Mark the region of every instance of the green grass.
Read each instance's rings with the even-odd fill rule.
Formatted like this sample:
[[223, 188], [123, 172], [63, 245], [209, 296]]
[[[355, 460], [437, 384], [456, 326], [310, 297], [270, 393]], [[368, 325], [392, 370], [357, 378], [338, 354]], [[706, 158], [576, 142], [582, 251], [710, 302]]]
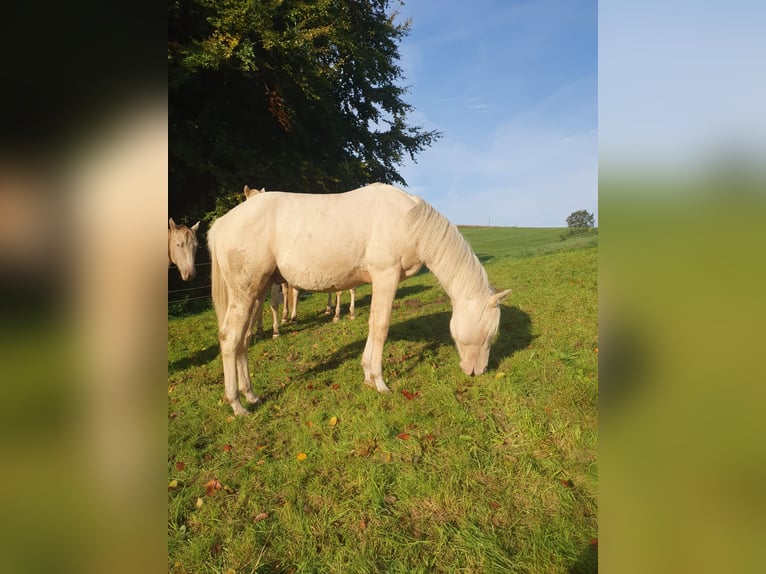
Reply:
[[[382, 396], [364, 385], [360, 361], [366, 337], [370, 286], [357, 289], [357, 320], [344, 319], [333, 325], [323, 314], [326, 295], [306, 294], [298, 305], [299, 322], [283, 327], [280, 339], [257, 340], [248, 352], [255, 392], [265, 400], [246, 418], [234, 419], [223, 397], [222, 372], [213, 310], [169, 319], [169, 353], [168, 532], [169, 572], [228, 572], [596, 572], [596, 550], [589, 542], [597, 536], [597, 238], [559, 240], [562, 229], [462, 228], [497, 287], [514, 289], [503, 306], [500, 333], [492, 351], [488, 373], [468, 379], [459, 369], [457, 353], [449, 335], [450, 303], [433, 276], [425, 272], [401, 284], [384, 353], [384, 375], [393, 392]], [[205, 484], [218, 479], [222, 488], [206, 496]]]

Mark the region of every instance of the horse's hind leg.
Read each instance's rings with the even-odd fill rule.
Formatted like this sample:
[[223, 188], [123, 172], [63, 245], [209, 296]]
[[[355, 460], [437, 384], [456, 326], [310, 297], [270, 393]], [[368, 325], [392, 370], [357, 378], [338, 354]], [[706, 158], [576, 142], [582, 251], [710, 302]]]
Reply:
[[247, 368], [247, 357], [245, 345], [251, 325], [254, 302], [248, 305], [240, 301], [234, 301], [230, 300], [223, 323], [219, 329], [219, 340], [223, 364], [225, 395], [227, 401], [237, 416], [246, 415], [247, 411], [239, 401], [238, 392], [241, 388], [248, 399], [257, 399], [252, 393]]
[[254, 404], [261, 400], [253, 393], [251, 383], [248, 367], [246, 347], [245, 346], [242, 353], [238, 353], [236, 362], [238, 378], [238, 388], [240, 393], [243, 394], [248, 402]]
[[350, 304], [349, 313], [350, 311], [349, 319], [352, 319], [351, 320], [355, 319], [355, 288], [353, 288], [349, 290], [350, 296], [351, 302], [350, 300]]

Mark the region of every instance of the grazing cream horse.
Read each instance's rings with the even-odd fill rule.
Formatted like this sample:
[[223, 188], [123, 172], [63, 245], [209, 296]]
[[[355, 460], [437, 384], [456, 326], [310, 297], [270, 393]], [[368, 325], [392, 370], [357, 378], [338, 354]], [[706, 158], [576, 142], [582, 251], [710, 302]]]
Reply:
[[259, 401], [251, 389], [246, 344], [255, 305], [272, 283], [286, 281], [304, 290], [335, 292], [371, 282], [372, 288], [368, 336], [361, 360], [365, 383], [381, 392], [389, 391], [382, 375], [383, 346], [388, 334], [393, 302], [399, 282], [416, 274], [424, 262], [450, 296], [453, 311], [449, 327], [460, 357], [460, 367], [466, 375], [480, 375], [487, 367], [490, 347], [499, 325], [500, 303], [510, 291], [495, 292], [490, 285], [485, 270], [457, 228], [422, 199], [386, 184], [374, 184], [350, 192], [334, 194], [263, 193], [235, 207], [213, 224], [207, 236], [212, 266], [212, 295], [218, 321], [218, 334], [222, 358], [226, 399], [236, 415], [248, 414], [238, 398], [240, 391], [250, 403]]
[[[335, 294], [336, 298], [335, 311], [333, 319], [333, 323], [337, 323], [339, 321], [340, 317], [341, 299], [342, 291], [337, 291]], [[355, 319], [355, 288], [349, 289], [350, 296], [349, 319]], [[333, 293], [329, 293], [325, 313], [326, 317], [332, 313], [332, 308], [331, 306]]]
[[196, 276], [195, 257], [198, 246], [198, 241], [196, 235], [200, 222], [195, 223], [191, 228], [184, 225], [176, 225], [173, 219], [169, 218], [168, 241], [168, 247], [169, 265], [172, 263], [178, 267], [182, 280], [187, 281], [192, 279]]

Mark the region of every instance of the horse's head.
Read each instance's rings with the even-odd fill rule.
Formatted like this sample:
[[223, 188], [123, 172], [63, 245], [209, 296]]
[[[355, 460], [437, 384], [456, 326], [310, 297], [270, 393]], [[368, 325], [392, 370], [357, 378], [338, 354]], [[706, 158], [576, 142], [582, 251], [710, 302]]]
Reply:
[[169, 259], [171, 262], [175, 263], [179, 270], [182, 280], [187, 281], [192, 279], [196, 276], [195, 257], [198, 246], [198, 241], [196, 236], [196, 232], [200, 225], [199, 221], [190, 227], [183, 225], [176, 225], [173, 219], [169, 218], [169, 235], [168, 239]]
[[490, 347], [498, 330], [500, 315], [499, 303], [510, 293], [510, 289], [483, 298], [453, 301], [453, 313], [450, 323], [450, 332], [456, 344], [460, 358], [460, 367], [466, 375], [480, 375], [485, 371], [488, 363]]

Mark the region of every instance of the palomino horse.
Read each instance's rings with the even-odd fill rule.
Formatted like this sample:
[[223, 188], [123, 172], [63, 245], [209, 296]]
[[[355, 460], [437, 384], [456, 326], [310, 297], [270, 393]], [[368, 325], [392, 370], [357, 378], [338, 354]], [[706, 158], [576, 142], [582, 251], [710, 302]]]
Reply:
[[178, 267], [182, 280], [188, 281], [194, 278], [196, 274], [195, 263], [195, 257], [198, 246], [196, 232], [199, 228], [200, 222], [195, 223], [191, 228], [184, 225], [176, 225], [173, 219], [169, 218], [168, 241], [168, 247], [169, 265], [172, 263]]
[[[336, 298], [335, 311], [333, 319], [333, 323], [337, 323], [340, 318], [341, 296], [343, 291], [337, 291], [335, 294]], [[349, 289], [350, 296], [349, 319], [355, 319], [355, 288]], [[333, 293], [329, 293], [325, 313], [326, 317], [332, 313], [332, 308], [331, 306]]]
[[382, 377], [382, 355], [389, 328], [393, 302], [399, 282], [416, 274], [424, 262], [450, 296], [453, 311], [449, 327], [460, 357], [460, 367], [466, 375], [480, 375], [487, 367], [491, 343], [498, 330], [501, 302], [511, 290], [495, 293], [490, 284], [485, 270], [457, 228], [422, 199], [385, 184], [375, 184], [340, 194], [302, 194], [278, 192], [263, 193], [236, 206], [212, 225], [207, 237], [212, 266], [212, 296], [218, 320], [218, 334], [222, 358], [226, 399], [236, 415], [248, 414], [238, 398], [240, 391], [250, 403], [259, 401], [251, 389], [246, 343], [256, 302], [263, 297], [271, 282], [286, 281], [304, 290], [334, 292], [371, 282], [372, 288], [368, 337], [361, 360], [365, 383], [381, 392], [389, 390]]

